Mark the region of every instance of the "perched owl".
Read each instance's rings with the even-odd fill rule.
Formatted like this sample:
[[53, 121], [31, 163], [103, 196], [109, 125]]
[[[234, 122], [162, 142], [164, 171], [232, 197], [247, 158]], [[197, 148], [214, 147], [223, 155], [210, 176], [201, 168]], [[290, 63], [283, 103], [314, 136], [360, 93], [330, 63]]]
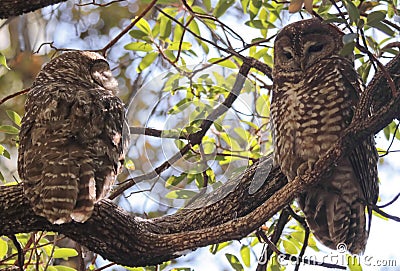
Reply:
[[128, 128], [125, 121], [124, 106], [120, 99], [115, 96], [118, 89], [117, 81], [112, 75], [107, 61], [100, 55], [94, 52], [78, 51], [72, 51], [63, 54], [54, 59], [44, 66], [36, 78], [28, 95], [25, 106], [25, 114], [22, 120], [20, 135], [18, 166], [18, 172], [23, 181], [24, 192], [36, 214], [44, 217], [54, 224], [62, 224], [72, 220], [83, 223], [91, 216], [95, 202], [104, 197], [108, 193], [120, 170], [124, 159], [124, 154], [128, 141]]
[[[273, 93], [271, 107], [271, 112], [274, 146], [274, 163], [279, 166], [289, 181], [313, 167], [314, 163], [330, 149], [350, 123], [362, 90], [364, 86], [354, 68], [352, 56], [341, 56], [341, 49], [343, 48], [342, 35], [336, 27], [321, 22], [317, 19], [310, 19], [290, 24], [282, 29], [277, 35], [274, 46]], [[305, 216], [308, 224], [317, 239], [329, 248], [336, 249], [339, 244], [344, 243], [351, 253], [360, 253], [364, 250], [368, 236], [369, 227], [366, 226], [365, 208], [367, 204], [375, 204], [378, 197], [377, 152], [374, 146], [374, 140], [372, 136], [359, 144], [348, 156], [341, 159], [327, 175], [318, 183], [299, 196], [297, 201]], [[370, 223], [371, 209], [368, 209]]]

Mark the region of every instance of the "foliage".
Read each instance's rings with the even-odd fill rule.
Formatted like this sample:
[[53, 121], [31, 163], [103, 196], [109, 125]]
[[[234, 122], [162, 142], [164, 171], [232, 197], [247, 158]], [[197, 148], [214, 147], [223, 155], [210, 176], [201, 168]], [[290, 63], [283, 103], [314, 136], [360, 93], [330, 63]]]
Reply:
[[[234, 0], [202, 1], [161, 1], [152, 7], [150, 1], [134, 1], [91, 2], [81, 5], [70, 2], [42, 10], [40, 20], [50, 34], [51, 48], [109, 49], [109, 57], [120, 85], [120, 96], [128, 106], [128, 118], [131, 126], [159, 129], [159, 137], [150, 137], [138, 132], [134, 137], [135, 144], [131, 146], [126, 172], [121, 175], [121, 179], [141, 176], [152, 171], [183, 149], [191, 135], [201, 130], [202, 124], [230, 93], [238, 76], [238, 70], [247, 56], [257, 59], [273, 68], [273, 37], [286, 22], [310, 16], [310, 12], [329, 22], [338, 24], [345, 33], [343, 54], [355, 53], [357, 69], [365, 83], [369, 81], [379, 62], [384, 62], [398, 53], [398, 43], [393, 42], [399, 31], [397, 1], [324, 1], [294, 0], [288, 1]], [[215, 118], [209, 131], [202, 137], [200, 145], [191, 146], [183, 155], [184, 159], [177, 160], [161, 172], [159, 180], [147, 179], [123, 191], [128, 198], [120, 197], [119, 202], [137, 215], [160, 216], [182, 207], [195, 198], [220, 186], [233, 175], [242, 171], [257, 159], [271, 152], [271, 137], [269, 133], [269, 109], [272, 79], [270, 74], [252, 70], [236, 102], [222, 114]], [[28, 270], [74, 270], [79, 264], [82, 249], [68, 248], [52, 233], [39, 232], [16, 236], [25, 254], [24, 266]], [[21, 56], [14, 52], [23, 45], [16, 43], [3, 50], [0, 56], [0, 93], [4, 96], [29, 86], [45, 57], [53, 52], [44, 47], [30, 59], [32, 71], [26, 69]], [[1, 105], [0, 142], [0, 161], [17, 161], [16, 152], [23, 102], [19, 97]], [[226, 264], [234, 270], [255, 269], [262, 245], [256, 236], [248, 236], [240, 245], [230, 242], [210, 246], [210, 253], [218, 255], [224, 253]], [[300, 223], [292, 218], [276, 246], [283, 253], [299, 255], [307, 237]], [[6, 237], [0, 237], [0, 268], [15, 264], [18, 256], [16, 244]], [[127, 270], [193, 270], [178, 260], [165, 263], [159, 267], [127, 268]], [[7, 185], [14, 184], [15, 168], [0, 165], [0, 180]], [[383, 130], [386, 140], [399, 139], [398, 123], [394, 122]], [[274, 253], [267, 270], [283, 270]], [[277, 219], [266, 222], [266, 234], [272, 234], [276, 228]], [[101, 267], [93, 255], [85, 264], [92, 270]], [[151, 205], [150, 209], [132, 203], [136, 196]], [[318, 252], [318, 247], [312, 236], [307, 241], [309, 247]], [[39, 50], [40, 43], [35, 44], [33, 39], [26, 37], [25, 43]], [[70, 40], [61, 40], [60, 35], [73, 32], [77, 35]], [[115, 44], [114, 38], [126, 28], [127, 34]], [[136, 21], [132, 28], [121, 27]], [[19, 33], [11, 32], [10, 37], [15, 38]], [[145, 14], [141, 13], [148, 7], [152, 8]], [[42, 37], [43, 33], [37, 32], [36, 37]], [[12, 59], [7, 67], [6, 58]]]

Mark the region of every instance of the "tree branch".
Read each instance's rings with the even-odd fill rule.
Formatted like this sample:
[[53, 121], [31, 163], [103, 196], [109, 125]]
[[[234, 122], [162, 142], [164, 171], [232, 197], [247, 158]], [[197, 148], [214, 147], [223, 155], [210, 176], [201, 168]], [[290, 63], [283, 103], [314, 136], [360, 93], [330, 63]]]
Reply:
[[[243, 238], [261, 225], [293, 200], [297, 195], [322, 178], [324, 174], [337, 164], [338, 160], [354, 148], [365, 138], [380, 131], [394, 119], [400, 117], [400, 96], [397, 91], [393, 96], [387, 81], [378, 72], [362, 97], [356, 115], [361, 116], [370, 109], [369, 104], [373, 105], [373, 113], [370, 117], [352, 122], [340, 138], [324, 156], [316, 162], [313, 170], [295, 178], [292, 182], [286, 184], [286, 179], [276, 167], [270, 171], [271, 160], [266, 158], [254, 164], [239, 176], [232, 179], [212, 193], [198, 199], [185, 208], [174, 214], [153, 219], [144, 219], [130, 215], [108, 200], [104, 200], [97, 204], [92, 217], [85, 223], [71, 223], [60, 225], [52, 225], [43, 218], [35, 215], [24, 197], [21, 185], [0, 187], [0, 235], [7, 235], [38, 230], [58, 231], [106, 258], [119, 264], [131, 266], [153, 265], [185, 254], [196, 248], [225, 241]], [[400, 66], [399, 55], [385, 66], [398, 90], [400, 85], [400, 77], [396, 74]], [[197, 136], [193, 136], [190, 140], [195, 140]], [[210, 115], [210, 121], [215, 120]]]
[[32, 0], [28, 1], [24, 0], [3, 0], [1, 1], [0, 2], [0, 19], [5, 19], [11, 17], [16, 16], [33, 11], [34, 11], [41, 8], [59, 3], [66, 1], [67, 0]]

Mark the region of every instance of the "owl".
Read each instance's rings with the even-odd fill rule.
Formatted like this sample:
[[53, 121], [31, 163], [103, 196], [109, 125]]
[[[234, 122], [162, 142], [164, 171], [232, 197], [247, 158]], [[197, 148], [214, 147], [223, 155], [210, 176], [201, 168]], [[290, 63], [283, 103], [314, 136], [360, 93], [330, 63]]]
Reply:
[[97, 53], [85, 51], [69, 51], [55, 58], [43, 67], [33, 83], [25, 104], [25, 114], [23, 118], [19, 136], [18, 163], [18, 171], [23, 183], [24, 194], [28, 199], [35, 213], [46, 218], [50, 223], [59, 224], [66, 223], [72, 220], [83, 223], [90, 218], [94, 207], [94, 203], [107, 195], [119, 172], [124, 161], [124, 156], [128, 141], [128, 128], [125, 120], [124, 105], [116, 95], [118, 88], [117, 80], [112, 76], [109, 65], [105, 59]]
[[[325, 154], [339, 138], [350, 123], [360, 96], [363, 90], [363, 85], [354, 67], [352, 56], [343, 56], [341, 52], [343, 45], [342, 39], [343, 35], [335, 26], [323, 23], [315, 18], [293, 23], [283, 28], [277, 35], [274, 46], [273, 90], [271, 106], [271, 116], [274, 152], [274, 164], [278, 166], [289, 181], [311, 169], [317, 160]], [[373, 135], [356, 146], [354, 150], [344, 157], [315, 185], [309, 188], [297, 198], [298, 205], [302, 209], [309, 227], [317, 239], [327, 247], [334, 249], [343, 244], [352, 253], [358, 254], [364, 251], [370, 226], [371, 211], [368, 207], [368, 227], [366, 221], [365, 207], [370, 204], [375, 204], [378, 197], [377, 156]]]

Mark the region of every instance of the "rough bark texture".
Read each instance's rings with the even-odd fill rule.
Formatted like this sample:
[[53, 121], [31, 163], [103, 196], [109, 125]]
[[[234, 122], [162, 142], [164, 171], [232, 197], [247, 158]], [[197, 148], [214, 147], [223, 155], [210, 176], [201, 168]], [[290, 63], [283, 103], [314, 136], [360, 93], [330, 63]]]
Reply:
[[[34, 215], [23, 195], [21, 186], [0, 186], [0, 236], [39, 230], [58, 231], [106, 258], [119, 264], [131, 266], [153, 265], [185, 254], [196, 248], [225, 241], [243, 238], [261, 225], [294, 199], [302, 191], [319, 180], [343, 156], [369, 135], [379, 131], [400, 115], [400, 97], [399, 93], [400, 79], [397, 73], [400, 69], [400, 57], [398, 56], [387, 65], [387, 72], [391, 74], [396, 88], [393, 94], [382, 74], [378, 72], [362, 98], [354, 120], [344, 134], [325, 156], [316, 162], [314, 169], [286, 184], [285, 178], [277, 168], [271, 169], [271, 159], [266, 158], [252, 165], [241, 175], [232, 179], [213, 193], [202, 198], [198, 198], [186, 208], [174, 214], [153, 219], [142, 219], [130, 215], [109, 201], [105, 200], [96, 205], [93, 217], [83, 224], [71, 223], [59, 226], [50, 224], [44, 219]], [[375, 105], [373, 115], [368, 118], [369, 105]], [[217, 198], [221, 195], [226, 197]]]
[[32, 0], [28, 1], [24, 0], [1, 0], [0, 3], [0, 19], [5, 19], [11, 17], [16, 16], [42, 8], [51, 5], [66, 1], [67, 0]]

